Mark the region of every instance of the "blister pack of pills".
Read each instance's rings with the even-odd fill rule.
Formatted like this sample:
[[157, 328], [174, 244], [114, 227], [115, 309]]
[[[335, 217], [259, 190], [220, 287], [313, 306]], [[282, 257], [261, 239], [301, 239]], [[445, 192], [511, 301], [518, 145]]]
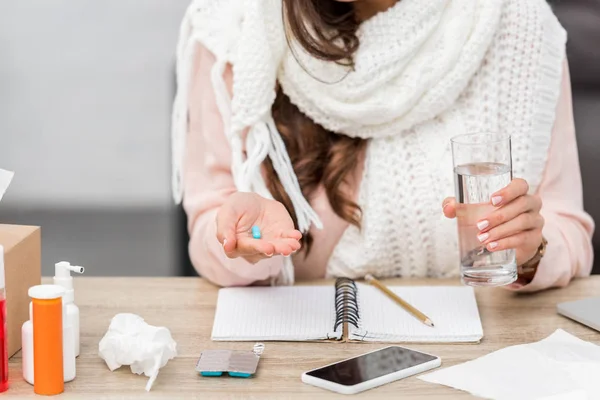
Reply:
[[250, 377], [256, 372], [260, 358], [264, 350], [264, 344], [258, 342], [251, 351], [221, 350], [206, 350], [202, 352], [196, 366], [196, 371], [205, 377], [216, 377], [221, 376], [226, 372], [229, 376], [246, 378]]

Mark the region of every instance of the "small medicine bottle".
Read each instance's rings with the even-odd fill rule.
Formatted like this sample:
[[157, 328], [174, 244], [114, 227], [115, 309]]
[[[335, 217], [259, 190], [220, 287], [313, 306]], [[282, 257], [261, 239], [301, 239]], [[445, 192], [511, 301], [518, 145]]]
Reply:
[[64, 392], [63, 341], [63, 307], [62, 298], [65, 293], [65, 289], [57, 285], [38, 285], [30, 288], [28, 293], [32, 300], [33, 345], [34, 365], [34, 393], [41, 395], [56, 395]]

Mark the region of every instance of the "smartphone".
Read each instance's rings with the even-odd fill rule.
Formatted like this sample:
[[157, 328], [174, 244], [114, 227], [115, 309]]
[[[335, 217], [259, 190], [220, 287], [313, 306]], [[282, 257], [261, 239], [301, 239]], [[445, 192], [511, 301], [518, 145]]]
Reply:
[[399, 346], [391, 346], [303, 373], [302, 382], [343, 394], [354, 394], [429, 370], [440, 366], [442, 361], [439, 357]]

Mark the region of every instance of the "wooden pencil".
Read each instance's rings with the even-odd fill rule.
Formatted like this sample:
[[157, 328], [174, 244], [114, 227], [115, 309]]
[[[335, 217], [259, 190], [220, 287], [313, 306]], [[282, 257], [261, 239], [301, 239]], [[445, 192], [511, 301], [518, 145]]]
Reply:
[[377, 288], [381, 291], [396, 303], [416, 318], [426, 325], [434, 327], [433, 321], [425, 315], [420, 311], [408, 303], [397, 295], [375, 278], [369, 274], [365, 276], [365, 281]]

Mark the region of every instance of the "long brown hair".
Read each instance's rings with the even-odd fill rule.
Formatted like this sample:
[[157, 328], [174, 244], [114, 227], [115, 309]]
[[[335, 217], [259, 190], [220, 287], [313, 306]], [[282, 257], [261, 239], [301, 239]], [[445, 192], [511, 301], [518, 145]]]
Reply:
[[[365, 148], [365, 140], [335, 134], [315, 123], [302, 113], [279, 88], [272, 110], [277, 127], [284, 141], [305, 198], [310, 199], [320, 184], [323, 184], [326, 194], [334, 212], [344, 220], [360, 228], [360, 207], [343, 190], [356, 165], [358, 156]], [[359, 44], [356, 32], [358, 25], [352, 4], [330, 0], [283, 0], [284, 18], [289, 41], [294, 40], [314, 57], [352, 67], [353, 63], [353, 55]], [[290, 198], [284, 190], [269, 159], [265, 163], [268, 179], [268, 187], [275, 199], [284, 204], [297, 226], [297, 220]], [[303, 243], [307, 255], [311, 248], [312, 240], [310, 233], [303, 236]]]

